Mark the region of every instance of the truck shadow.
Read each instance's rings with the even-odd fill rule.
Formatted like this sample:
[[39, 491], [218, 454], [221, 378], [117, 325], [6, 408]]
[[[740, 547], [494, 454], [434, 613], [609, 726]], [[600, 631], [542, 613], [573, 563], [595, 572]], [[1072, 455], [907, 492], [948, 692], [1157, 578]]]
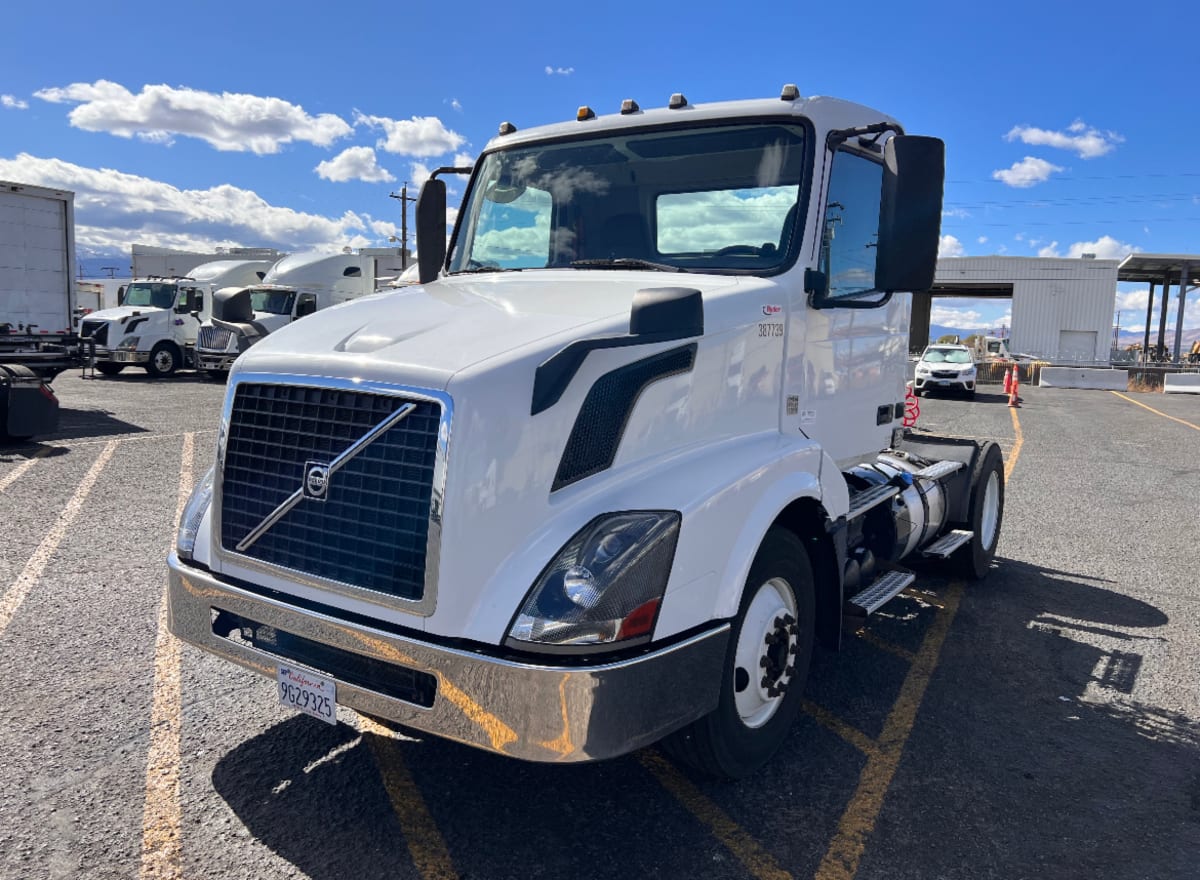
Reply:
[[[935, 667], [868, 846], [862, 877], [971, 877], [986, 874], [1068, 877], [1122, 876], [1191, 877], [1200, 840], [1200, 723], [1141, 700], [1148, 652], [1160, 650], [1168, 617], [1154, 605], [1068, 573], [1007, 560], [985, 582], [968, 585]], [[312, 878], [420, 876], [405, 841], [419, 848], [440, 837], [461, 877], [745, 877], [748, 869], [714, 836], [705, 803], [718, 809], [796, 878], [814, 875], [856, 790], [867, 757], [811, 714], [802, 714], [779, 755], [753, 778], [734, 783], [716, 782], [670, 766], [646, 752], [599, 764], [558, 766], [522, 763], [431, 738], [386, 740], [298, 716], [279, 724], [220, 758], [212, 784], [253, 835]], [[944, 605], [949, 582], [934, 576], [925, 592], [898, 598], [840, 653], [817, 652], [805, 697], [812, 705], [876, 739], [883, 731], [912, 667], [904, 652], [916, 652]], [[663, 771], [682, 781], [692, 795], [674, 795], [663, 785]], [[437, 831], [424, 830], [409, 817], [423, 803]], [[380, 763], [396, 762], [405, 772], [388, 774], [392, 798], [380, 777]], [[395, 792], [396, 778], [411, 776], [413, 789]]]

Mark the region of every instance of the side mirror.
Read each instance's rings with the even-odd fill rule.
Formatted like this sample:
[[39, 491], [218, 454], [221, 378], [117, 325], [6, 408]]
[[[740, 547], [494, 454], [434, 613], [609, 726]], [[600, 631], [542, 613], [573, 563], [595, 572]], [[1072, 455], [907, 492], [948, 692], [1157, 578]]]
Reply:
[[231, 323], [250, 323], [253, 319], [253, 314], [250, 291], [247, 287], [231, 291], [227, 290], [219, 291], [213, 295], [212, 314], [215, 319]]
[[933, 286], [939, 244], [945, 167], [945, 144], [938, 138], [903, 135], [891, 138], [884, 147], [884, 166], [876, 270], [876, 289], [886, 292], [916, 292], [929, 290]]
[[297, 304], [296, 311], [296, 318], [298, 319], [313, 314], [317, 310], [316, 305], [316, 301], [312, 299], [303, 299]]
[[417, 201], [416, 210], [419, 274], [420, 283], [424, 284], [436, 280], [445, 261], [446, 253], [446, 182], [436, 178], [430, 178], [424, 183]]

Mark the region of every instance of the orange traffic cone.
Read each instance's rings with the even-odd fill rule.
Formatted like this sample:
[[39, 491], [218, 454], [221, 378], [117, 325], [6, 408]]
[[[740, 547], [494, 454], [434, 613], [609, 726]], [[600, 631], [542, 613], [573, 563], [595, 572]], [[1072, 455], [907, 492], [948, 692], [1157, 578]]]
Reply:
[[1005, 395], [1011, 393], [1011, 371], [1006, 369], [1004, 372], [1003, 386]]
[[1020, 398], [1018, 392], [1019, 374], [1015, 363], [1012, 370], [1012, 376], [1009, 391], [1009, 396], [1008, 407], [1019, 407]]

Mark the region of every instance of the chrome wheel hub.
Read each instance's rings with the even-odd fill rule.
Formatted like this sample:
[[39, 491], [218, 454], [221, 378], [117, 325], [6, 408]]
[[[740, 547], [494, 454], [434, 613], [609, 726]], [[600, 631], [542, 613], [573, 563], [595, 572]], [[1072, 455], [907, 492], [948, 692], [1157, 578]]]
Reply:
[[746, 727], [757, 728], [768, 722], [778, 709], [792, 680], [798, 639], [797, 610], [794, 594], [788, 582], [782, 578], [772, 578], [758, 588], [748, 608], [739, 634], [734, 660], [734, 697], [739, 716]]

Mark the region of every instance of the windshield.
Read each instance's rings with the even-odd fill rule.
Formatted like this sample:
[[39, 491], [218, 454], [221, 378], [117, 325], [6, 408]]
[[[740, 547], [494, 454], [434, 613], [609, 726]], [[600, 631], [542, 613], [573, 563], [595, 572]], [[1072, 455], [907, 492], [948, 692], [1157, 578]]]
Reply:
[[939, 363], [964, 364], [972, 363], [972, 359], [969, 352], [962, 349], [930, 348], [925, 353], [921, 359], [927, 363]]
[[286, 315], [291, 315], [295, 291], [251, 289], [251, 304], [253, 312]]
[[591, 139], [513, 148], [485, 155], [474, 179], [449, 265], [450, 273], [565, 267], [586, 268], [648, 268], [675, 271], [778, 271], [793, 260], [800, 240], [796, 206], [805, 171], [805, 129], [799, 125], [765, 122], [745, 125], [617, 133]]
[[133, 282], [126, 289], [123, 305], [129, 306], [152, 307], [162, 309], [170, 309], [175, 305], [177, 285], [168, 283], [140, 282]]

